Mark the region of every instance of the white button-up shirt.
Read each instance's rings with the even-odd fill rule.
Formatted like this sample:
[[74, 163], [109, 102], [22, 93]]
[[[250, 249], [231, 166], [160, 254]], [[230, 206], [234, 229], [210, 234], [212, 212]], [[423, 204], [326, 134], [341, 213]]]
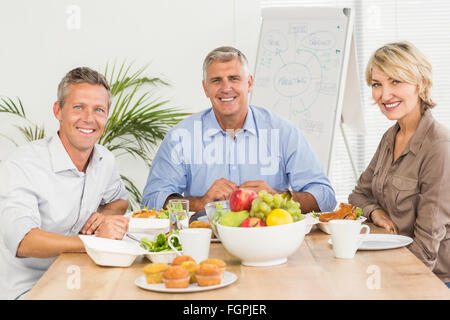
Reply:
[[52, 137], [32, 142], [19, 148], [11, 155], [0, 163], [0, 299], [13, 299], [31, 289], [55, 259], [21, 258], [16, 257], [18, 247], [23, 238], [31, 229], [36, 228], [50, 232], [73, 236], [77, 235], [92, 213], [96, 211], [99, 206], [121, 199], [127, 200], [127, 193], [116, 166], [113, 154], [101, 145], [95, 145], [86, 172], [79, 172], [68, 155], [58, 135]]

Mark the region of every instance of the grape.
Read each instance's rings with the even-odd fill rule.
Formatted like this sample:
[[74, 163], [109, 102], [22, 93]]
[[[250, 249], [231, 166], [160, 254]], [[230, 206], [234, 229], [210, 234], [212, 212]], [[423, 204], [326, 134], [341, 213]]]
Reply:
[[281, 194], [276, 194], [274, 195], [273, 196], [273, 201], [278, 207], [281, 206], [282, 202], [283, 202], [283, 198]]
[[297, 208], [293, 209], [294, 208], [291, 208], [287, 210], [289, 213], [294, 214], [300, 214], [301, 212], [301, 210]]
[[293, 216], [294, 221], [298, 221], [303, 219], [300, 208], [300, 204], [292, 199], [290, 195], [286, 192], [282, 194], [271, 194], [266, 190], [262, 190], [258, 192], [258, 198], [254, 199], [252, 203], [250, 214], [253, 217], [257, 217], [265, 221], [265, 218], [272, 210], [277, 208], [281, 208], [289, 212]]
[[268, 193], [266, 193], [263, 197], [263, 199], [266, 203], [270, 205], [272, 203], [273, 199], [273, 195]]
[[300, 205], [299, 203], [294, 201], [295, 200], [288, 200], [286, 204], [286, 208], [291, 209], [297, 209], [301, 206]]
[[280, 208], [281, 204], [277, 204], [276, 202], [272, 202], [270, 206], [271, 206], [272, 209], [279, 208]]
[[264, 213], [265, 214], [269, 214], [271, 210], [270, 206], [265, 202], [261, 202], [259, 205], [259, 207], [260, 211]]
[[251, 211], [257, 212], [259, 209], [259, 205], [261, 201], [262, 203], [261, 199], [257, 198], [253, 200], [252, 203], [251, 207]]
[[297, 214], [291, 214], [291, 215], [293, 218], [294, 222], [301, 220], [300, 219], [299, 215]]
[[263, 198], [265, 194], [269, 193], [265, 190], [260, 190], [258, 193], [258, 197], [261, 198]]
[[263, 220], [265, 216], [264, 213], [260, 212], [257, 212], [255, 216], [260, 219]]

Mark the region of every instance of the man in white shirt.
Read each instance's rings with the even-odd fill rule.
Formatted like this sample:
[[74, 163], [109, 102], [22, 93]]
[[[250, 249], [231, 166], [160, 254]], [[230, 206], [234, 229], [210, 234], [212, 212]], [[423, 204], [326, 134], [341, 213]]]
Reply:
[[96, 143], [104, 131], [110, 104], [110, 90], [105, 77], [93, 70], [84, 67], [72, 70], [63, 78], [58, 88], [58, 100], [53, 107], [54, 114], [60, 123], [58, 134], [48, 138], [32, 142], [19, 148], [0, 164], [0, 299], [9, 299], [22, 298], [24, 293], [30, 290], [59, 254], [66, 252], [85, 252], [84, 246], [77, 234], [95, 234], [100, 237], [121, 239], [127, 230], [129, 219], [123, 216], [128, 206], [127, 194], [117, 169], [113, 154], [104, 147]]

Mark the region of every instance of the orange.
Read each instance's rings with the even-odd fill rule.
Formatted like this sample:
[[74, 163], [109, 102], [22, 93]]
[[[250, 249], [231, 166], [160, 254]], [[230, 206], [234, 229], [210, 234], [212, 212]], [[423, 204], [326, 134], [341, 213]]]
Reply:
[[278, 208], [273, 210], [269, 213], [269, 214], [266, 219], [266, 222], [267, 226], [272, 226], [285, 224], [292, 223], [294, 222], [293, 218], [289, 212], [283, 209]]

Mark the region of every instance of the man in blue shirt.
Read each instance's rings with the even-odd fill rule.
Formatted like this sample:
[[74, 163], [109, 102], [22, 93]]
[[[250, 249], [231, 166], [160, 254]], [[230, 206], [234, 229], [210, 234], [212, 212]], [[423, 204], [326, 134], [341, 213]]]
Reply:
[[251, 189], [257, 192], [264, 189], [272, 193], [280, 193], [291, 187], [295, 201], [301, 202], [302, 213], [313, 211], [332, 211], [336, 205], [335, 193], [320, 163], [303, 136], [293, 124], [263, 108], [248, 105], [248, 97], [253, 85], [253, 78], [249, 73], [247, 60], [243, 53], [233, 47], [220, 47], [209, 53], [205, 59], [203, 66], [203, 83], [204, 92], [211, 102], [212, 108], [193, 115], [179, 123], [165, 137], [154, 159], [143, 194], [142, 206], [159, 209], [165, 206], [170, 198], [184, 198], [190, 200], [190, 211], [203, 211], [205, 203], [227, 199], [237, 187]]

